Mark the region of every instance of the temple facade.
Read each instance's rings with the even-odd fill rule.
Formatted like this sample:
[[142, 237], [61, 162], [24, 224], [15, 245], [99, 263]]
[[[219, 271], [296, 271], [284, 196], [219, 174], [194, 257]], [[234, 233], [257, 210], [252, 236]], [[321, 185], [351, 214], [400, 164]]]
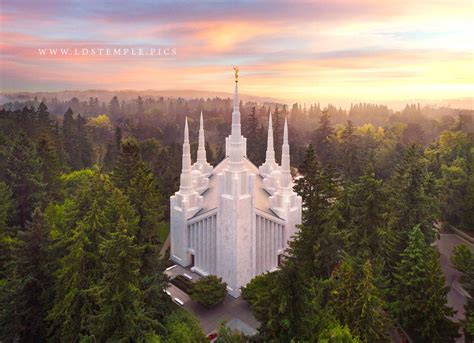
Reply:
[[273, 141], [272, 119], [270, 114], [269, 121], [266, 160], [262, 166], [256, 167], [246, 156], [246, 138], [242, 136], [239, 106], [238, 81], [236, 72], [231, 134], [225, 140], [226, 158], [213, 168], [207, 161], [206, 154], [203, 116], [201, 111], [197, 160], [193, 165], [191, 158], [187, 117], [185, 125], [180, 188], [170, 199], [170, 219], [171, 259], [179, 265], [187, 267], [204, 276], [210, 274], [219, 276], [227, 283], [228, 292], [235, 297], [240, 296], [240, 289], [258, 275], [278, 268], [283, 253], [301, 221], [301, 197], [294, 192], [291, 174], [287, 119], [285, 122], [281, 161], [281, 166], [276, 163]]

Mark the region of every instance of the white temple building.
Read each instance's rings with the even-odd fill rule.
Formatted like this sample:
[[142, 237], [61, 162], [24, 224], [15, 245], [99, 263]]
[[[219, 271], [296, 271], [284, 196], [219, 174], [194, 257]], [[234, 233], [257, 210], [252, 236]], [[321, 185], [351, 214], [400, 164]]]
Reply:
[[262, 166], [256, 167], [246, 156], [246, 138], [241, 135], [237, 71], [236, 73], [234, 101], [231, 134], [226, 139], [226, 158], [213, 168], [207, 161], [206, 156], [203, 117], [201, 112], [197, 161], [193, 165], [191, 159], [187, 117], [185, 124], [180, 189], [170, 198], [171, 248], [171, 259], [182, 266], [187, 267], [204, 276], [210, 274], [220, 276], [227, 284], [229, 293], [235, 297], [240, 296], [240, 289], [258, 275], [278, 268], [281, 256], [301, 221], [301, 197], [294, 192], [292, 178], [290, 172], [290, 161], [287, 120], [285, 119], [281, 166], [276, 163], [273, 141], [272, 118], [270, 113], [269, 121], [266, 160]]

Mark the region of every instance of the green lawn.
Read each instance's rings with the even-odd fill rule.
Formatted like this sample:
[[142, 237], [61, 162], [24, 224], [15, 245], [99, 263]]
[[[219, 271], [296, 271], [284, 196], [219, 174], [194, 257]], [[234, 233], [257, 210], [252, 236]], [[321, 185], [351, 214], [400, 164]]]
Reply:
[[164, 242], [166, 239], [169, 233], [169, 223], [167, 222], [160, 222], [158, 226], [158, 230], [160, 242]]

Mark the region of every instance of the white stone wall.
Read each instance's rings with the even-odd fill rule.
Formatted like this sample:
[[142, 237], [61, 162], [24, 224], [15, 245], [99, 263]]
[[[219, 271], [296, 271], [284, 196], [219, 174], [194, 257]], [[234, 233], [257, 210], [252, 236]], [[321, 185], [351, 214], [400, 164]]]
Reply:
[[281, 253], [286, 246], [285, 241], [285, 227], [284, 222], [277, 222], [269, 216], [262, 213], [256, 213], [256, 259], [255, 263], [256, 267], [256, 275], [272, 270], [278, 266], [278, 254]]
[[201, 274], [201, 275], [216, 274], [216, 240], [217, 218], [217, 212], [215, 211], [209, 215], [209, 216], [190, 221], [188, 224], [188, 240], [190, 243], [189, 252], [195, 255], [194, 264], [195, 271]]

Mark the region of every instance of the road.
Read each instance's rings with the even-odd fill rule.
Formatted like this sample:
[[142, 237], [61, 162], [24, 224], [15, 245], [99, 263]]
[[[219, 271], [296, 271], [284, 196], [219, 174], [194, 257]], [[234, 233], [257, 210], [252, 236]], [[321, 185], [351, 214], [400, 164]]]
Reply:
[[459, 281], [461, 273], [452, 266], [450, 260], [454, 247], [460, 244], [468, 245], [474, 253], [474, 246], [458, 236], [454, 234], [441, 234], [439, 240], [435, 243], [440, 253], [440, 264], [446, 279], [446, 285], [450, 287], [450, 290], [448, 294], [448, 305], [458, 312], [453, 317], [454, 321], [458, 321], [465, 318], [464, 304], [466, 304], [468, 295], [464, 289], [461, 286]]

